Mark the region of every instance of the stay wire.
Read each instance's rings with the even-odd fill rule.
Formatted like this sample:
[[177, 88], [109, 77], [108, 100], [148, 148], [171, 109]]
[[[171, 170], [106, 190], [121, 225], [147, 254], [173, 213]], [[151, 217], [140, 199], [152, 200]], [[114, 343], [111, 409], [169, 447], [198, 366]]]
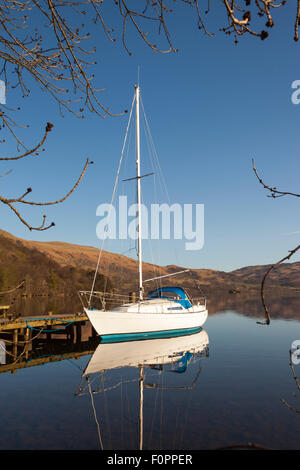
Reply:
[[[122, 162], [126, 143], [130, 124], [132, 115], [132, 113], [135, 101], [135, 97], [134, 95], [128, 121], [124, 140], [119, 163], [117, 171], [117, 173], [114, 185], [113, 190], [110, 206], [108, 216], [109, 220], [110, 216], [112, 205], [114, 200], [120, 172]], [[103, 237], [99, 253], [95, 272], [93, 280], [92, 287], [88, 304], [90, 308], [91, 299], [94, 289], [99, 267], [103, 249], [104, 241], [105, 240]]]

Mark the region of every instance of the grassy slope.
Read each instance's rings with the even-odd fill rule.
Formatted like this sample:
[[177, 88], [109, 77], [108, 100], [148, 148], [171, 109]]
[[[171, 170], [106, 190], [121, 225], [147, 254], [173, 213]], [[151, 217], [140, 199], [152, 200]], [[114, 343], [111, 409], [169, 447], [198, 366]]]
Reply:
[[[90, 288], [99, 252], [96, 247], [83, 246], [61, 242], [36, 242], [19, 239], [8, 233], [0, 230], [0, 291], [16, 284], [26, 276], [29, 276], [33, 285], [58, 291], [62, 290], [66, 291]], [[192, 275], [187, 274], [166, 278], [165, 284], [182, 284], [189, 288], [196, 294], [195, 281], [205, 293], [218, 290], [227, 290], [233, 287], [239, 287], [246, 290], [257, 289], [268, 266], [249, 266], [230, 272], [226, 272], [207, 269], [192, 269]], [[103, 251], [99, 272], [110, 278], [115, 286], [125, 292], [137, 289], [138, 268], [137, 261], [129, 257]], [[268, 282], [268, 286], [287, 288], [300, 288], [300, 262], [297, 263], [284, 263], [273, 271]], [[157, 266], [147, 263], [143, 263], [143, 278], [145, 279], [172, 273], [185, 268], [172, 265], [168, 266]], [[98, 289], [101, 289], [102, 276], [98, 276]], [[144, 284], [150, 289], [156, 287], [155, 283]]]

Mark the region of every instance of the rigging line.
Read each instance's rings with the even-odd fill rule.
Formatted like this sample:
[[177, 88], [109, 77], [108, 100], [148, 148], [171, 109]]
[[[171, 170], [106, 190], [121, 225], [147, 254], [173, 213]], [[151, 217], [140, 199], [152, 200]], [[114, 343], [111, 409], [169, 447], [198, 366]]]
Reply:
[[[151, 242], [151, 234], [150, 237], [148, 235], [148, 240], [147, 238], [150, 254], [152, 262], [152, 266], [154, 267], [154, 271], [157, 275], [159, 273], [161, 269], [159, 265], [158, 268], [155, 262], [153, 251], [153, 248]], [[143, 196], [141, 193], [141, 197], [142, 201], [141, 201], [143, 204]], [[157, 288], [160, 286], [156, 282]], [[160, 255], [159, 257], [159, 263], [160, 261]], [[148, 226], [148, 230], [149, 232], [149, 228]], [[151, 228], [150, 229], [151, 231]]]
[[157, 153], [150, 129], [150, 128], [147, 117], [145, 111], [143, 103], [142, 97], [141, 95], [140, 99], [142, 106], [143, 113], [145, 120], [146, 125], [149, 136], [150, 141], [153, 149], [153, 154], [155, 157], [157, 166], [161, 175], [161, 177], [169, 203], [170, 203], [170, 198], [167, 189], [165, 181], [161, 167], [159, 161], [157, 154]]
[[159, 390], [157, 387], [155, 391], [154, 407], [152, 415], [152, 421], [150, 433], [149, 438], [149, 448], [153, 448], [152, 442], [153, 436], [154, 427], [155, 417], [155, 412], [156, 414], [158, 400]]
[[[132, 129], [132, 125], [129, 130], [127, 149], [123, 162], [123, 171], [125, 175], [127, 170], [128, 166], [129, 156], [129, 152], [131, 147]], [[124, 239], [125, 240], [121, 239], [120, 247], [122, 250], [121, 255], [128, 255], [129, 252], [133, 251], [134, 248], [130, 248], [130, 242], [128, 246], [128, 240]], [[128, 201], [128, 196], [125, 192], [125, 184], [122, 180], [121, 186], [119, 192], [119, 199], [120, 197], [121, 196], [126, 196]], [[123, 263], [121, 263], [120, 272], [120, 278], [123, 282], [124, 278], [124, 267]], [[127, 249], [124, 251], [125, 247]], [[128, 187], [127, 184], [126, 187]]]
[[[130, 147], [131, 131], [130, 123], [131, 121], [131, 117], [135, 100], [134, 96], [133, 100], [127, 127], [122, 150], [116, 179], [112, 196], [112, 198], [108, 215], [108, 219], [110, 218], [110, 214], [113, 201], [116, 196], [116, 193], [119, 176], [121, 165], [124, 160], [124, 155], [126, 142], [128, 141], [127, 149], [127, 153], [125, 155], [125, 164], [127, 161]], [[106, 264], [106, 268], [105, 273], [106, 277], [104, 280], [104, 292], [106, 292], [108, 280], [109, 273], [110, 269], [109, 261], [107, 258]], [[95, 272], [95, 279], [96, 281], [96, 276], [98, 272], [98, 267], [99, 267], [102, 250], [103, 250], [104, 241], [103, 239], [101, 249], [99, 255], [99, 263], [97, 268]]]
[[120, 406], [121, 424], [121, 437], [123, 449], [125, 447], [124, 444], [124, 427], [123, 410], [123, 382], [122, 378], [123, 378], [121, 375], [120, 395]]
[[177, 407], [176, 417], [174, 429], [173, 446], [174, 450], [175, 448], [179, 448], [179, 444], [177, 444], [177, 440], [180, 430], [179, 424], [181, 415], [181, 411], [180, 407]]
[[[127, 140], [127, 149], [125, 155], [125, 157], [123, 157], [123, 170], [125, 173], [126, 168], [128, 164], [128, 157], [130, 150], [132, 135], [132, 126], [129, 126]], [[104, 292], [106, 292], [107, 285], [109, 273], [110, 271], [110, 265], [107, 259], [106, 265], [106, 269], [105, 273], [106, 277], [104, 287]], [[123, 265], [121, 268], [121, 277], [123, 280]], [[123, 195], [124, 191], [123, 189], [122, 190], [121, 192]], [[122, 181], [122, 187], [123, 188], [124, 184]]]
[[[157, 277], [162, 274], [161, 265], [161, 253], [158, 245], [158, 263], [153, 263], [156, 264], [155, 272]], [[157, 187], [155, 175], [154, 176], [154, 199], [156, 204], [158, 204]], [[159, 280], [157, 280], [156, 283], [156, 288], [162, 287], [161, 286], [161, 284]], [[151, 247], [152, 249], [152, 246]]]
[[[117, 171], [117, 173], [114, 185], [113, 190], [108, 217], [109, 221], [113, 201], [114, 199], [118, 181], [122, 162], [126, 143], [128, 134], [128, 130], [130, 125], [135, 99], [135, 94], [133, 99], [130, 113], [127, 125], [126, 132], [124, 140], [119, 163]], [[91, 292], [89, 300], [89, 307], [91, 306], [90, 305], [92, 294], [94, 290], [97, 275], [101, 258], [103, 247], [104, 241], [104, 237], [101, 244], [101, 246], [100, 251], [98, 257], [96, 268], [93, 281], [92, 286]]]
[[[148, 241], [150, 241], [151, 253], [153, 261], [152, 260], [154, 267], [155, 265], [154, 274], [155, 272], [157, 279], [162, 272], [161, 263], [161, 252], [159, 243], [156, 252], [158, 255], [158, 261], [154, 262], [154, 259], [152, 249], [151, 239]], [[158, 204], [158, 200], [157, 185], [156, 175], [154, 175], [154, 200], [156, 204]], [[150, 150], [149, 151], [150, 157], [153, 170], [155, 169], [155, 166]], [[160, 288], [160, 282], [158, 279], [155, 284], [156, 284], [156, 288]], [[149, 145], [148, 141], [149, 137], [148, 135], [147, 141], [147, 145]]]
[[[84, 369], [84, 368], [79, 366], [79, 365], [75, 363], [73, 359], [65, 359], [68, 361], [66, 362], [72, 365], [76, 368], [80, 370], [82, 373]], [[63, 355], [60, 356], [63, 358]]]
[[[127, 150], [123, 163], [124, 175], [126, 175], [126, 173], [130, 167], [128, 161], [129, 163], [129, 154], [131, 150], [132, 142], [133, 126], [131, 126], [129, 130], [129, 132]], [[135, 243], [136, 242], [134, 242], [130, 244], [130, 238], [129, 241], [129, 246], [128, 244], [128, 240], [124, 239], [122, 245], [124, 247], [129, 247], [128, 251], [131, 251], [136, 250]], [[127, 190], [125, 194], [125, 184], [123, 180], [122, 182], [122, 186], [121, 195], [126, 195], [128, 201], [128, 192]], [[122, 264], [121, 271], [121, 278], [124, 279], [124, 267]], [[126, 188], [128, 188], [128, 186], [126, 183]], [[125, 254], [126, 252], [125, 253], [121, 253], [121, 254]]]
[[[162, 171], [157, 153], [153, 138], [151, 133], [149, 124], [145, 111], [142, 99], [142, 96], [141, 98], [141, 103], [145, 121], [146, 123], [149, 136], [152, 146], [153, 150], [153, 154], [156, 160], [157, 168], [158, 168], [158, 172], [160, 175], [160, 183], [162, 187], [162, 182], [164, 187], [164, 189], [170, 206], [171, 202], [164, 176]], [[174, 252], [177, 264], [181, 264], [178, 258], [178, 255], [175, 249]]]
[[103, 403], [104, 413], [107, 425], [107, 429], [108, 439], [110, 444], [110, 448], [112, 448], [112, 433], [110, 425], [109, 412], [109, 406], [107, 397], [106, 390], [104, 386], [104, 383], [107, 377], [104, 370], [101, 376], [100, 386], [102, 387], [103, 393]]
[[[162, 429], [163, 421], [163, 410], [164, 390], [162, 386], [161, 397], [161, 406], [160, 423], [160, 434], [159, 432], [160, 438], [160, 447], [162, 450], [163, 446], [162, 448], [163, 433]], [[164, 375], [162, 372], [161, 377], [161, 382], [164, 383]]]
[[92, 406], [94, 414], [94, 417], [97, 425], [98, 435], [100, 446], [101, 450], [104, 450], [103, 445], [101, 434], [100, 426], [97, 418], [96, 411], [94, 403], [93, 395], [91, 389], [90, 384], [89, 377], [87, 377], [89, 390], [91, 399]]
[[[185, 408], [186, 412], [184, 417], [183, 415], [181, 418], [181, 428], [180, 439], [179, 443], [180, 447], [184, 446], [184, 439], [186, 436], [186, 429], [188, 425], [188, 419], [190, 415], [192, 415], [191, 405], [193, 404], [192, 390], [188, 390], [185, 390], [185, 394], [188, 393], [188, 399], [185, 399]], [[198, 376], [201, 372], [202, 369], [200, 367], [200, 373], [198, 370], [198, 373], [196, 377], [198, 378]]]
[[80, 298], [81, 305], [83, 309], [84, 312], [84, 307], [85, 307], [84, 303], [82, 299], [82, 294], [81, 296], [80, 292], [78, 292], [79, 300]]
[[[154, 146], [153, 139], [151, 144], [151, 136], [149, 124], [147, 127], [147, 120], [144, 108], [142, 108], [143, 113], [142, 114], [142, 115], [144, 119], [143, 121], [145, 137], [146, 137], [146, 142], [150, 158], [152, 168], [155, 174], [157, 173], [160, 186], [162, 193], [164, 192], [163, 185], [162, 183], [163, 177], [161, 169], [157, 163], [158, 159], [158, 157], [157, 156], [155, 160], [155, 155], [156, 151]], [[157, 192], [156, 185], [155, 186], [155, 193], [156, 201], [158, 202]], [[167, 195], [167, 196], [169, 200], [168, 193]], [[166, 188], [165, 191], [167, 193]]]
[[[150, 136], [150, 132], [147, 128], [146, 123], [146, 116], [145, 111], [142, 105], [143, 126], [145, 137], [146, 144], [147, 146], [150, 159], [150, 163], [154, 172], [154, 199], [156, 204], [158, 204], [157, 188], [156, 181], [156, 174], [157, 172], [160, 178], [160, 171], [158, 167], [155, 163], [153, 155], [154, 153], [153, 148], [151, 148]], [[161, 274], [161, 254], [158, 246], [158, 265], [154, 261], [153, 251], [152, 249], [151, 238], [149, 238], [149, 244], [151, 252], [152, 264], [155, 266], [154, 271], [158, 277], [159, 274]], [[156, 281], [156, 288], [160, 287], [160, 283]], [[159, 177], [160, 185], [162, 189], [162, 186], [161, 182]]]
[[[153, 270], [155, 274], [160, 274], [159, 270], [160, 268], [160, 266], [157, 267], [157, 264], [156, 266], [153, 252], [153, 248], [151, 242], [151, 237], [149, 237], [148, 240], [148, 244], [151, 258], [152, 262]], [[159, 286], [157, 281], [156, 284], [156, 288], [160, 287]], [[156, 276], [156, 277], [152, 279], [158, 279], [159, 277], [160, 276]], [[154, 288], [150, 289], [153, 290], [153, 289]]]
[[[133, 414], [131, 406], [130, 408], [131, 400], [129, 386], [127, 385], [126, 389], [126, 402], [124, 405], [124, 416], [130, 424], [134, 421], [133, 418]], [[135, 433], [133, 433], [131, 425], [127, 430], [128, 438], [129, 438], [129, 442], [133, 449], [135, 446]], [[137, 378], [132, 381], [136, 382]], [[127, 410], [127, 418], [126, 415], [125, 410], [126, 412]], [[130, 382], [128, 381], [127, 380], [127, 384]], [[126, 405], [126, 410], [125, 408]]]
[[[150, 127], [144, 107], [143, 102], [141, 97], [141, 100], [143, 115], [146, 128], [147, 131], [145, 133], [147, 136], [147, 145], [151, 147], [153, 151], [149, 151], [150, 156], [152, 163], [152, 165], [157, 172], [159, 176], [159, 184], [163, 195], [164, 191], [170, 206], [171, 204], [170, 197], [168, 192], [167, 187], [161, 167], [154, 142], [151, 132]], [[161, 272], [161, 252], [162, 251], [158, 250], [158, 264], [160, 267], [160, 274]], [[176, 250], [174, 250], [175, 258], [178, 266], [180, 264]], [[157, 282], [157, 287], [162, 287], [162, 281]], [[149, 144], [148, 142], [149, 139]]]

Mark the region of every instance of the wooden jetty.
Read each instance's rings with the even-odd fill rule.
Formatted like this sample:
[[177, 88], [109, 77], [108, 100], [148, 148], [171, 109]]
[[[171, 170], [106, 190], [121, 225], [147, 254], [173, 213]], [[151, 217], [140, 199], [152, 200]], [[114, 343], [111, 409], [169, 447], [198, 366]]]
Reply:
[[64, 314], [52, 315], [50, 311], [48, 315], [37, 317], [34, 316], [29, 318], [20, 316], [21, 317], [16, 317], [10, 314], [7, 314], [8, 306], [4, 309], [2, 305], [2, 309], [6, 313], [0, 317], [0, 338], [8, 340], [12, 347], [12, 353], [16, 358], [18, 354], [18, 349], [22, 344], [30, 342], [32, 338], [38, 335], [39, 337], [46, 336], [48, 340], [57, 335], [65, 334], [67, 338], [71, 339], [75, 342], [81, 338], [81, 326], [85, 324], [88, 320], [88, 318], [84, 313], [68, 314]]
[[43, 365], [49, 363], [58, 362], [72, 359], [77, 360], [84, 356], [93, 354], [94, 349], [90, 349], [85, 351], [79, 352], [71, 352], [63, 354], [53, 354], [52, 356], [36, 358], [28, 360], [28, 356], [24, 356], [20, 361], [14, 363], [0, 364], [0, 374], [10, 372], [13, 374], [15, 374], [17, 370]]
[[10, 307], [10, 305], [0, 305], [0, 316], [1, 314], [3, 318], [6, 318], [8, 312]]
[[54, 329], [58, 326], [68, 325], [80, 322], [88, 321], [88, 317], [84, 313], [68, 314], [63, 314], [53, 315], [50, 313], [44, 316], [34, 317], [34, 316], [29, 318], [20, 316], [21, 317], [14, 317], [11, 315], [7, 315], [7, 314], [0, 318], [0, 333], [9, 331], [14, 330], [20, 330], [28, 328], [30, 329], [34, 328], [45, 329]]
[[[52, 315], [51, 312], [47, 315], [36, 317], [13, 317], [12, 315], [0, 317], [0, 340], [2, 351], [4, 357], [0, 358], [0, 373], [7, 372], [15, 373], [19, 369], [35, 366], [51, 362], [55, 362], [67, 359], [77, 359], [88, 354], [92, 354], [99, 340], [86, 315], [81, 313]], [[36, 346], [40, 352], [50, 347], [51, 354], [41, 354], [41, 357], [36, 357]]]

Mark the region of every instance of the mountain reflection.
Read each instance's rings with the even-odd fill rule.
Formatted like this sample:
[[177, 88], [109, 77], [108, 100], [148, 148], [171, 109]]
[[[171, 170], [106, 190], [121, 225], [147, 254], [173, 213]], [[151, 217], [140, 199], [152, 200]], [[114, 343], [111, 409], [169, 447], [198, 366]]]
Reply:
[[[59, 314], [68, 314], [82, 311], [82, 306], [78, 296], [71, 297], [63, 296], [57, 297], [37, 296], [29, 298], [2, 298], [1, 303], [11, 306], [9, 312], [13, 317], [22, 316], [27, 317], [46, 315], [50, 312], [54, 315]], [[265, 315], [259, 292], [256, 294], [239, 293], [233, 294], [225, 293], [222, 291], [207, 295], [207, 302], [209, 315], [231, 310], [248, 317], [258, 317], [264, 319]], [[276, 295], [272, 290], [269, 294], [267, 290], [265, 296], [266, 302], [270, 311], [272, 319], [300, 319], [300, 292], [296, 291], [287, 295]]]
[[[207, 304], [208, 306], [209, 315], [213, 315], [225, 311], [231, 310], [248, 317], [265, 318], [265, 313], [262, 304], [260, 296], [246, 296], [241, 293], [240, 294], [216, 295], [209, 296]], [[271, 315], [271, 319], [287, 319], [300, 320], [300, 293], [293, 295], [282, 296], [277, 296], [272, 293], [270, 294], [266, 293], [265, 296], [267, 305]]]

